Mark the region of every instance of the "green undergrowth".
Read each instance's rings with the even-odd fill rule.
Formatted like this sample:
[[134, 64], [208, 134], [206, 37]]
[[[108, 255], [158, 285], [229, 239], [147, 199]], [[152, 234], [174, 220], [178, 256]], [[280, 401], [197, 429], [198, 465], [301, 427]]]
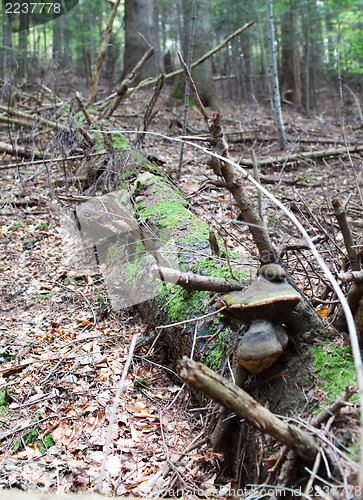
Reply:
[[[356, 386], [356, 374], [354, 366], [354, 362], [352, 352], [350, 346], [344, 347], [326, 342], [318, 347], [313, 347], [312, 349], [315, 355], [315, 373], [319, 376], [321, 380], [318, 385], [319, 389], [323, 390], [327, 393], [326, 405], [330, 404], [345, 390], [347, 386]], [[357, 399], [358, 395], [354, 395], [352, 399]]]
[[21, 437], [16, 440], [11, 451], [15, 454], [22, 450], [26, 445], [33, 444], [37, 445], [41, 453], [46, 453], [47, 449], [54, 445], [55, 443], [50, 433], [42, 438], [39, 437], [39, 428], [37, 422], [41, 417], [40, 412], [33, 418], [34, 426], [24, 431]]

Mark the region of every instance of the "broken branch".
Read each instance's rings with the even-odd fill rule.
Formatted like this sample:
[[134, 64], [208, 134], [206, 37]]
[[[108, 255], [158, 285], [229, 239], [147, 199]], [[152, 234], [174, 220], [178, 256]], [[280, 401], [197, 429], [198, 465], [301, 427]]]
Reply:
[[196, 362], [184, 356], [180, 363], [180, 376], [185, 382], [221, 403], [225, 408], [234, 410], [241, 418], [245, 418], [255, 427], [262, 432], [269, 435], [297, 453], [297, 455], [309, 463], [313, 463], [318, 452], [319, 448], [311, 435], [293, 425], [288, 424], [273, 414], [266, 408], [259, 404], [247, 393], [210, 369], [204, 365]]
[[178, 270], [170, 268], [158, 266], [153, 266], [150, 270], [150, 274], [152, 278], [156, 278], [166, 282], [174, 283], [188, 290], [199, 290], [221, 292], [226, 292], [234, 290], [241, 290], [244, 284], [243, 282], [234, 279], [224, 278], [218, 278], [194, 274], [193, 272], [182, 272]]

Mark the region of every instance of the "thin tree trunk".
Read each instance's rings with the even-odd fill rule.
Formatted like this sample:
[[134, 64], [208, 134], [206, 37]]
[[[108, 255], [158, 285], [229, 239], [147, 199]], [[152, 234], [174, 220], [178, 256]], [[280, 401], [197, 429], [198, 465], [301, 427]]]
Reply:
[[117, 11], [119, 5], [121, 0], [116, 0], [112, 5], [112, 9], [110, 14], [101, 44], [101, 46], [96, 61], [92, 78], [91, 88], [88, 101], [89, 104], [93, 104], [95, 100], [99, 78], [100, 70], [106, 51], [109, 40], [111, 35], [113, 24]]
[[270, 56], [270, 65], [272, 82], [273, 90], [273, 97], [275, 116], [276, 121], [278, 126], [279, 134], [280, 145], [281, 149], [284, 149], [286, 141], [282, 112], [277, 68], [276, 58], [275, 41], [274, 32], [273, 11], [272, 0], [267, 0], [266, 3], [267, 7], [268, 25], [269, 44]]

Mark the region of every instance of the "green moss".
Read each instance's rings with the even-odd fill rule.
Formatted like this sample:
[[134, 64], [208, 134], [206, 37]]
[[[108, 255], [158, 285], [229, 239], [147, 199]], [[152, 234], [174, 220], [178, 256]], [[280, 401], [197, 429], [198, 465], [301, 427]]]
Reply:
[[205, 361], [207, 366], [214, 370], [218, 370], [221, 368], [222, 362], [225, 358], [225, 353], [227, 344], [227, 340], [229, 337], [229, 329], [226, 329], [219, 334], [213, 346], [213, 350], [208, 351], [206, 355], [206, 359]]
[[160, 294], [161, 303], [165, 305], [165, 311], [167, 314], [170, 322], [177, 322], [187, 317], [200, 316], [204, 306], [205, 301], [209, 299], [209, 292], [201, 291], [188, 292], [184, 289], [180, 287], [174, 287], [174, 285], [165, 285]]
[[[319, 388], [327, 392], [327, 399], [326, 404], [332, 403], [345, 389], [348, 386], [356, 385], [356, 376], [353, 358], [350, 346], [343, 348], [341, 346], [331, 344], [327, 341], [321, 346], [312, 348], [315, 355], [315, 371], [322, 380], [318, 385]], [[358, 398], [357, 394], [354, 398]]]

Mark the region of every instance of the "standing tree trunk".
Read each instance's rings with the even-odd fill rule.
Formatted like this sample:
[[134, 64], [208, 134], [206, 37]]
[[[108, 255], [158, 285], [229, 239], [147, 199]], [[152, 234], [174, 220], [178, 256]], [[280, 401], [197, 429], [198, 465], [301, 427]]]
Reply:
[[56, 62], [60, 62], [62, 54], [61, 55], [62, 27], [62, 17], [61, 17], [57, 19], [56, 19], [52, 22], [53, 32], [53, 58]]
[[273, 13], [272, 0], [267, 0], [268, 33], [269, 42], [270, 60], [270, 68], [272, 81], [273, 91], [273, 100], [275, 116], [276, 121], [278, 125], [279, 133], [279, 137], [280, 145], [281, 149], [284, 149], [286, 141], [282, 112], [281, 105], [279, 86], [276, 57], [274, 30]]
[[2, 41], [2, 59], [1, 64], [2, 76], [4, 76], [11, 72], [12, 68], [12, 33], [9, 21], [7, 19], [3, 22]]
[[64, 66], [68, 66], [71, 62], [70, 40], [70, 34], [69, 21], [68, 14], [67, 14], [63, 16], [62, 28], [63, 38], [63, 60]]
[[281, 45], [282, 52], [281, 57], [281, 86], [282, 98], [294, 103], [296, 102], [295, 87], [294, 58], [294, 36], [292, 18], [293, 13], [286, 10], [281, 16], [281, 36], [282, 40]]
[[[19, 73], [22, 77], [26, 79], [28, 74], [28, 61], [27, 57], [28, 39], [27, 18], [23, 18], [21, 15], [20, 20], [21, 18], [20, 24], [21, 22], [21, 29], [18, 34], [18, 44], [19, 58], [20, 66]], [[27, 24], [23, 23], [23, 19], [25, 19]]]
[[[125, 40], [124, 65], [122, 79], [124, 79], [136, 65], [144, 55], [148, 47], [140, 34], [146, 39], [149, 44], [153, 45], [154, 39], [153, 14], [153, 0], [125, 0]], [[143, 68], [139, 75], [135, 79], [135, 83], [147, 77], [155, 75], [155, 62], [152, 58]]]
[[[194, 39], [193, 60], [197, 59], [207, 52], [211, 49], [211, 39], [210, 0], [198, 0], [194, 32]], [[209, 59], [192, 70], [192, 74], [200, 97], [204, 105], [215, 107], [217, 106], [217, 98], [213, 80], [212, 63]], [[189, 38], [192, 9], [192, 0], [183, 0], [184, 32], [184, 54], [188, 53]]]

